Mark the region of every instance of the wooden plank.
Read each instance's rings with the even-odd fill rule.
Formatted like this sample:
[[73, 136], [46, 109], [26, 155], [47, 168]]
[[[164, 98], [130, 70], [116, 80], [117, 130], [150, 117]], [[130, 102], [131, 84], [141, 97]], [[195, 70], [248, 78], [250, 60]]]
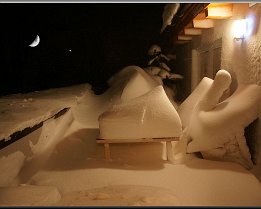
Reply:
[[191, 21], [183, 28], [192, 28], [193, 26], [193, 22]]
[[232, 17], [233, 13], [233, 4], [231, 3], [210, 3], [205, 11], [206, 11], [206, 18], [213, 19], [227, 19], [231, 17]]
[[179, 32], [191, 21], [201, 12], [204, 10], [209, 3], [196, 4], [192, 3], [187, 3], [189, 4], [183, 3], [185, 4], [181, 4], [181, 6], [176, 15], [173, 17], [171, 25], [163, 32], [166, 32], [162, 34], [167, 41], [168, 39], [170, 43], [168, 44], [167, 42], [166, 47], [169, 47], [169, 44], [175, 44], [173, 43], [172, 42], [174, 36], [176, 40], [177, 39]]
[[187, 41], [189, 41], [193, 39], [191, 36], [181, 35], [179, 35], [178, 38], [178, 40]]
[[178, 40], [174, 42], [176, 45], [185, 44], [189, 43], [191, 41], [180, 40]]
[[166, 141], [164, 142], [171, 141], [178, 141], [179, 139], [179, 137], [168, 137], [166, 138], [149, 138], [133, 139], [97, 139], [96, 142], [99, 143], [132, 143], [149, 142], [159, 142]]
[[204, 20], [199, 19], [195, 19], [194, 18], [193, 23], [194, 28], [205, 28], [205, 29], [209, 28], [213, 28], [214, 26], [214, 21], [211, 19], [202, 19]]
[[179, 140], [179, 137], [166, 137], [164, 138], [150, 138], [132, 139], [96, 139], [96, 142], [99, 143], [104, 144], [104, 152], [105, 160], [110, 161], [111, 161], [110, 150], [110, 143], [139, 143], [158, 142], [166, 142], [167, 158], [168, 161], [173, 162], [174, 162], [172, 146], [171, 141], [175, 141]]
[[104, 151], [105, 159], [109, 161], [111, 161], [110, 152], [110, 147], [108, 143], [105, 143], [104, 146]]
[[167, 154], [166, 152], [167, 156], [167, 160], [171, 162], [174, 162], [174, 155], [172, 146], [171, 142], [167, 141], [169, 142], [166, 142], [166, 150]]
[[187, 35], [201, 35], [202, 34], [202, 30], [198, 28], [184, 28], [184, 34]]
[[204, 11], [199, 13], [194, 19], [201, 20], [205, 19], [206, 17], [205, 9]]

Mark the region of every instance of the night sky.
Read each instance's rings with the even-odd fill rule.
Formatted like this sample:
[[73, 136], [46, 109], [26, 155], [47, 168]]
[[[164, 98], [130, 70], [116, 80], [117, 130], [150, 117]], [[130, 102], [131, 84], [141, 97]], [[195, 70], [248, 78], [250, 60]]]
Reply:
[[[57, 3], [22, 3], [18, 4], [14, 3], [0, 3], [1, 30], [0, 49], [1, 89], [0, 96], [15, 93], [23, 93], [57, 87], [68, 86], [81, 83], [90, 83], [96, 92], [100, 93], [105, 90], [107, 86], [106, 81], [111, 76], [127, 65], [138, 65], [142, 67], [147, 64], [147, 51], [150, 46], [155, 43], [160, 44], [161, 39], [159, 31], [162, 25], [162, 15], [164, 4], [156, 3]], [[29, 45], [35, 38], [39, 34], [40, 40], [39, 46], [34, 47], [29, 47]]]

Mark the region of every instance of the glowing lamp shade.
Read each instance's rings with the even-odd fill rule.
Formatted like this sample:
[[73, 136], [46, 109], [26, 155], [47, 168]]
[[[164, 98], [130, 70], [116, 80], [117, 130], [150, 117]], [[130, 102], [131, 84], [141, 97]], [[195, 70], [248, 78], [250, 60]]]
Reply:
[[239, 19], [241, 20], [236, 20], [233, 25], [233, 35], [235, 39], [241, 39], [245, 38], [247, 31], [247, 23], [246, 19]]

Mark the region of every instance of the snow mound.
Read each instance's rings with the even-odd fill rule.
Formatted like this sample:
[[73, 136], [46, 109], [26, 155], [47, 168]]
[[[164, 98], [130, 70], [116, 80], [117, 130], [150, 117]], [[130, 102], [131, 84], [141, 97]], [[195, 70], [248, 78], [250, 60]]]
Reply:
[[43, 123], [42, 131], [38, 141], [36, 145], [33, 145], [31, 141], [29, 142], [29, 146], [30, 146], [34, 155], [42, 155], [42, 154], [54, 149], [54, 148], [63, 138], [63, 136], [68, 128], [69, 128], [74, 119], [71, 109], [69, 111], [59, 118], [57, 119], [50, 119], [48, 120]]
[[140, 68], [136, 68], [136, 70], [134, 74], [129, 80], [122, 92], [121, 97], [122, 101], [127, 101], [142, 95], [152, 90], [154, 87], [159, 85], [159, 83], [158, 83], [147, 74], [144, 70]]
[[29, 140], [29, 145], [33, 154], [32, 157], [28, 158], [22, 170], [19, 174], [18, 178], [20, 183], [25, 183], [38, 171], [42, 169], [48, 161], [50, 157], [53, 153], [57, 145], [63, 140], [66, 133], [69, 129], [74, 119], [71, 110], [70, 110], [60, 117], [56, 119], [51, 119], [45, 122], [44, 122], [39, 139], [35, 145]]
[[228, 98], [221, 102], [219, 100], [223, 94], [224, 91], [228, 88], [231, 81], [230, 74], [224, 70], [219, 70], [211, 86], [196, 105], [192, 113], [190, 124], [188, 130], [190, 141], [187, 148], [187, 152], [193, 152], [204, 151], [209, 160], [211, 155], [213, 158], [228, 161], [238, 162], [248, 169], [253, 166], [251, 158], [244, 134], [244, 129], [253, 121], [258, 118], [259, 112], [259, 105], [261, 93], [261, 87], [254, 84], [244, 85], [239, 86], [235, 92]]
[[101, 95], [95, 95], [90, 92], [86, 92], [84, 96], [78, 101], [78, 105], [73, 110], [73, 112], [79, 122], [89, 127], [94, 128], [98, 128], [99, 126], [98, 119], [99, 115], [103, 113], [113, 105], [119, 103], [123, 101], [127, 101], [142, 95], [152, 90], [154, 87], [160, 84], [157, 82], [141, 68], [137, 66], [127, 66], [110, 78], [108, 81], [110, 88], [105, 92]]
[[24, 164], [25, 156], [21, 151], [17, 151], [13, 153], [12, 153], [9, 155], [0, 159], [0, 166], [1, 164], [0, 171], [0, 187], [9, 186], [13, 181], [20, 171]]
[[182, 102], [180, 106], [178, 106], [177, 111], [181, 119], [183, 128], [187, 127], [189, 124], [191, 115], [193, 111], [195, 105], [201, 98], [210, 87], [213, 82], [213, 80], [207, 77], [204, 77], [200, 82], [198, 85], [190, 95]]
[[131, 100], [114, 105], [99, 117], [100, 137], [102, 139], [127, 139], [150, 138], [175, 137], [179, 137], [182, 133], [182, 128], [180, 119], [177, 112], [168, 98], [162, 86], [157, 86], [151, 91], [146, 94]]
[[124, 68], [110, 79], [109, 80], [108, 82], [112, 89], [114, 89], [113, 93], [118, 92], [115, 94], [120, 94], [120, 97], [122, 101], [126, 101], [135, 98], [144, 94], [150, 91], [156, 86], [160, 85], [159, 82], [155, 81], [152, 77], [141, 68], [137, 66], [128, 66]]
[[23, 186], [11, 187], [6, 187], [0, 188], [0, 205], [5, 206], [45, 206], [56, 203], [57, 202], [61, 199], [61, 195], [57, 189], [56, 187], [46, 186], [39, 186], [25, 185], [21, 185]]

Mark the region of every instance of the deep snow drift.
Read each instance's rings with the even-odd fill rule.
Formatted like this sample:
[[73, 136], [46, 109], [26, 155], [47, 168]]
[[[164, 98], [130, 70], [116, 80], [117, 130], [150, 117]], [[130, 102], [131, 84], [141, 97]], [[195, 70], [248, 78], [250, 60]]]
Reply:
[[71, 107], [75, 105], [78, 98], [89, 89], [92, 87], [88, 84], [83, 84], [81, 85], [77, 85], [73, 87], [69, 87], [53, 89], [45, 90], [40, 93], [36, 91], [31, 93], [25, 94], [18, 94], [5, 96], [0, 98], [0, 114], [1, 118], [0, 123], [0, 140], [4, 139], [6, 140], [10, 139], [11, 134], [17, 131], [21, 131], [27, 127], [31, 127], [53, 116], [61, 110], [67, 107]]
[[180, 137], [182, 133], [182, 127], [180, 119], [175, 109], [169, 100], [162, 86], [160, 85], [151, 90], [151, 91], [139, 97], [133, 99], [129, 101], [116, 104], [100, 115], [99, 117], [100, 139], [130, 139], [153, 138]]
[[[177, 162], [173, 164], [165, 160], [166, 149], [163, 143], [125, 144], [115, 144], [110, 148], [113, 156], [113, 162], [104, 161], [103, 146], [95, 142], [99, 134], [98, 116], [114, 104], [122, 102], [121, 97], [122, 90], [126, 84], [126, 80], [116, 80], [118, 87], [110, 89], [102, 95], [94, 95], [92, 91], [85, 87], [76, 86], [66, 88], [66, 94], [58, 94], [64, 90], [60, 89], [34, 93], [35, 99], [30, 108], [32, 115], [37, 115], [41, 110], [41, 105], [48, 104], [50, 108], [57, 107], [57, 100], [52, 98], [59, 98], [63, 107], [72, 107], [64, 115], [56, 119], [52, 118], [45, 121], [42, 127], [16, 142], [1, 150], [1, 172], [0, 205], [7, 206], [13, 205], [66, 206], [82, 205], [87, 206], [120, 206], [141, 205], [160, 206], [167, 205], [171, 206], [184, 205], [226, 206], [233, 205], [242, 206], [261, 205], [261, 185], [254, 175], [236, 163], [212, 161], [199, 158], [195, 155], [184, 153], [183, 145], [178, 142], [173, 142], [174, 156]], [[18, 101], [16, 95], [9, 96], [8, 102]], [[14, 115], [6, 113], [5, 117], [11, 122]], [[19, 120], [13, 120], [13, 127], [18, 127]], [[31, 94], [21, 96], [24, 98], [30, 98]], [[0, 104], [7, 106], [3, 99]], [[4, 130], [3, 134], [7, 135], [8, 131]], [[23, 102], [22, 98], [19, 102]]]
[[210, 159], [236, 162], [250, 170], [253, 166], [250, 152], [244, 134], [245, 128], [259, 116], [259, 106], [261, 99], [261, 87], [254, 84], [243, 85], [239, 85], [235, 92], [225, 100], [221, 101], [220, 100], [224, 92], [228, 89], [231, 82], [231, 76], [226, 70], [219, 70], [216, 75], [214, 80], [212, 83], [196, 104], [191, 115], [190, 122], [187, 130], [190, 142], [188, 143], [187, 152], [196, 152], [200, 151], [205, 159]]

